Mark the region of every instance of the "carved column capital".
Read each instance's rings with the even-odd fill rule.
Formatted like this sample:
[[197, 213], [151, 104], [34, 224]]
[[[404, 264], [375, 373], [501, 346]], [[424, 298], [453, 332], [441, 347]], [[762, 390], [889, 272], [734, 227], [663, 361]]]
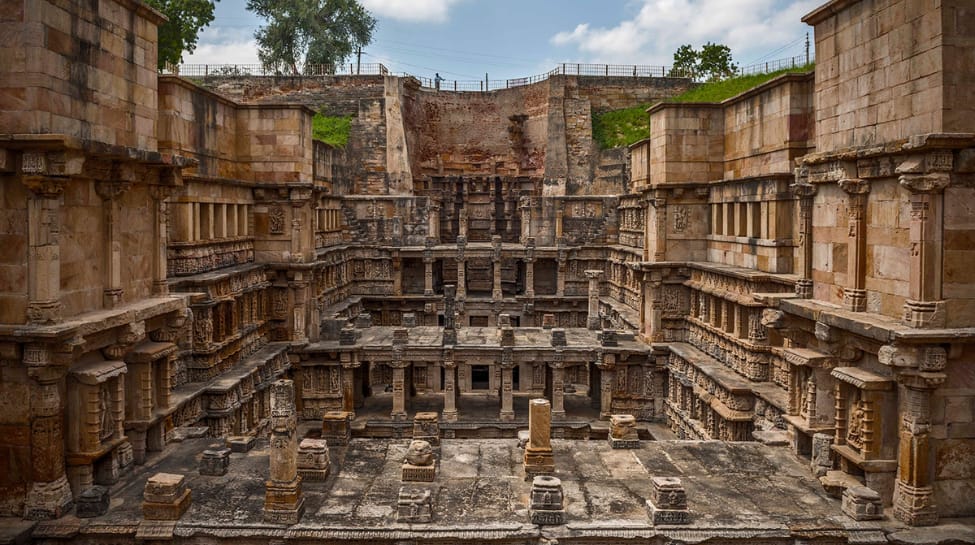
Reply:
[[865, 195], [869, 193], [871, 188], [869, 181], [861, 178], [845, 178], [837, 181], [838, 186], [845, 192], [852, 196], [857, 195]]
[[939, 193], [951, 184], [951, 174], [948, 172], [933, 172], [926, 174], [902, 174], [898, 180], [900, 185], [913, 193]]
[[68, 178], [39, 175], [26, 175], [21, 178], [22, 182], [37, 198], [50, 199], [56, 199], [60, 197]]

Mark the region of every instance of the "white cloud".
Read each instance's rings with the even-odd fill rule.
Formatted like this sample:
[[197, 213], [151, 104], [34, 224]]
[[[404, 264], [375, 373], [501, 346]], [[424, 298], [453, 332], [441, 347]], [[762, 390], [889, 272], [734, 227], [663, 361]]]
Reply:
[[372, 12], [375, 16], [386, 17], [408, 22], [428, 22], [441, 23], [448, 20], [448, 12], [451, 6], [462, 0], [361, 0], [362, 5]]
[[[731, 48], [737, 63], [748, 62], [783, 45], [802, 38], [811, 28], [801, 23], [800, 18], [822, 2], [817, 0], [640, 0], [640, 8], [636, 16], [609, 28], [594, 28], [585, 23], [577, 25], [573, 30], [560, 32], [551, 37], [551, 42], [558, 46], [574, 46], [590, 62], [634, 63], [639, 64], [671, 64], [673, 52], [682, 44], [690, 43], [696, 48], [708, 41], [726, 44]], [[801, 49], [801, 45], [782, 52], [773, 58], [789, 56]]]
[[200, 43], [191, 55], [184, 55], [184, 63], [189, 64], [259, 64], [256, 41], [252, 39], [244, 41], [235, 41], [216, 43]]

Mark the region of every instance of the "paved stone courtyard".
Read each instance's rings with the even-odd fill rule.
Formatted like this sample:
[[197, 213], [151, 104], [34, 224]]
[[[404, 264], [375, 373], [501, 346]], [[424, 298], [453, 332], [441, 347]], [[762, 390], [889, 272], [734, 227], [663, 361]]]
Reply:
[[[649, 535], [671, 531], [681, 534], [735, 531], [736, 527], [758, 535], [782, 535], [806, 526], [822, 536], [831, 532], [851, 533], [859, 541], [883, 538], [878, 530], [891, 524], [856, 523], [841, 514], [838, 500], [828, 497], [808, 471], [783, 449], [770, 448], [757, 443], [723, 443], [715, 441], [644, 441], [638, 450], [612, 450], [605, 441], [553, 440], [556, 474], [563, 482], [568, 525], [558, 530], [546, 529], [554, 535], [586, 529], [588, 535]], [[425, 535], [489, 530], [514, 537], [538, 531], [528, 520], [529, 483], [524, 480], [523, 453], [515, 440], [443, 440], [434, 488], [434, 524], [422, 525], [396, 523], [395, 509], [401, 466], [408, 442], [354, 439], [348, 447], [331, 448], [332, 473], [324, 483], [304, 482], [305, 516], [289, 533], [318, 532], [389, 538], [391, 532], [404, 531]], [[192, 506], [178, 523], [177, 535], [200, 533], [232, 535], [242, 529], [265, 526], [262, 515], [268, 459], [267, 441], [259, 441], [254, 451], [231, 454], [230, 473], [221, 477], [200, 476], [197, 467], [201, 452], [215, 442], [209, 439], [190, 439], [173, 445], [165, 454], [113, 487], [111, 512], [86, 522], [87, 532], [97, 532], [100, 525], [138, 525], [142, 519], [141, 503], [146, 476], [159, 472], [185, 474], [193, 496]], [[646, 504], [652, 476], [680, 476], [684, 482], [693, 519], [688, 527], [666, 530], [649, 526]]]

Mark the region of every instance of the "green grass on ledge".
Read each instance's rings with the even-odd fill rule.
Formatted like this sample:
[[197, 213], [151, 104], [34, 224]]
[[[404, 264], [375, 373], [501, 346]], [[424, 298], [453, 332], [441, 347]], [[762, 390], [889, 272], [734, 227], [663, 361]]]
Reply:
[[762, 74], [753, 74], [731, 78], [726, 80], [705, 83], [687, 91], [667, 101], [669, 102], [720, 102], [756, 87], [784, 74], [791, 73], [802, 73], [814, 69], [814, 64], [805, 65]]
[[[641, 104], [627, 109], [614, 110], [594, 115], [592, 130], [594, 139], [602, 149], [629, 146], [650, 136], [649, 117], [645, 111], [653, 104]], [[802, 73], [814, 69], [814, 63], [809, 65], [785, 69], [763, 74], [754, 74], [732, 78], [727, 80], [705, 83], [672, 98], [667, 102], [720, 102], [758, 86], [785, 73]]]
[[327, 116], [317, 112], [313, 118], [313, 139], [320, 141], [335, 147], [344, 148], [348, 141], [351, 125], [352, 116]]

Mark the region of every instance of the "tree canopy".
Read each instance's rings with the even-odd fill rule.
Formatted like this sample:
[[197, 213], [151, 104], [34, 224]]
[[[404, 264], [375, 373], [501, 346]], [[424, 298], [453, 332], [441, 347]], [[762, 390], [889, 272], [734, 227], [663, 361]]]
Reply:
[[708, 42], [698, 50], [694, 49], [690, 44], [681, 45], [674, 53], [674, 63], [669, 75], [676, 77], [687, 77], [709, 81], [715, 81], [727, 78], [736, 74], [738, 67], [733, 61], [731, 50], [727, 45]]
[[355, 0], [248, 0], [247, 8], [268, 21], [255, 34], [259, 49], [259, 59], [267, 67], [296, 74], [301, 73], [302, 66], [307, 72], [311, 66], [322, 66], [327, 71], [332, 71], [358, 49], [370, 44], [376, 24], [375, 18]]
[[158, 28], [158, 53], [157, 64], [160, 69], [169, 64], [180, 64], [184, 53], [191, 53], [195, 49], [199, 33], [206, 26], [214, 20], [215, 0], [147, 0], [147, 3], [167, 16], [169, 20]]

